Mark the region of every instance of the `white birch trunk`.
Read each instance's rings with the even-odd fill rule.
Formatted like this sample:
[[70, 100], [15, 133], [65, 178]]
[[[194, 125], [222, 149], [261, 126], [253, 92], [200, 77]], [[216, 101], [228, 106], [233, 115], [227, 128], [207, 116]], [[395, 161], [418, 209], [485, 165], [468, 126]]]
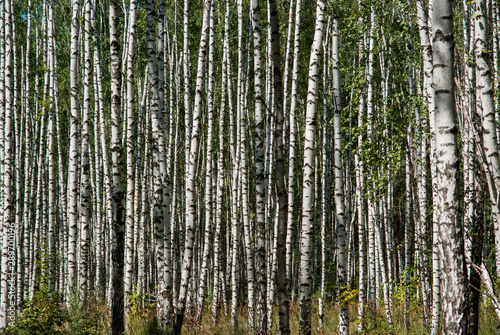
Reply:
[[55, 52], [53, 42], [53, 26], [54, 22], [53, 11], [53, 2], [49, 2], [49, 6], [48, 41], [48, 53], [50, 72], [49, 95], [50, 102], [49, 113], [49, 120], [48, 131], [49, 135], [48, 144], [48, 153], [49, 159], [48, 163], [49, 183], [49, 216], [48, 239], [49, 265], [49, 278], [48, 287], [50, 291], [55, 290], [56, 273], [55, 269], [56, 245], [55, 247], [56, 239], [55, 233], [56, 217], [56, 191], [55, 170], [54, 165], [55, 161], [54, 154], [54, 141], [55, 129], [54, 125], [55, 121], [55, 99], [54, 95], [55, 77], [55, 73], [56, 69], [54, 65]]
[[134, 270], [133, 267], [134, 263], [133, 258], [134, 247], [133, 249], [134, 240], [133, 236], [134, 224], [135, 188], [136, 188], [134, 176], [135, 163], [134, 158], [134, 148], [137, 144], [135, 135], [134, 110], [134, 70], [133, 65], [135, 49], [136, 13], [136, 9], [137, 5], [135, 0], [130, 1], [128, 24], [129, 22], [127, 55], [126, 62], [126, 98], [127, 102], [126, 115], [126, 121], [127, 125], [126, 134], [126, 151], [127, 155], [126, 168], [127, 187], [126, 194], [126, 214], [125, 231], [126, 235], [125, 248], [125, 273], [124, 288], [125, 310], [127, 316], [129, 312], [129, 298], [132, 293], [132, 278]]
[[261, 12], [259, 0], [252, 0], [252, 20], [254, 51], [254, 93], [255, 105], [254, 109], [255, 131], [254, 139], [255, 143], [255, 172], [256, 194], [256, 229], [255, 252], [256, 292], [256, 332], [263, 334], [267, 333], [266, 289], [266, 269], [265, 226], [265, 196], [264, 173], [264, 127], [265, 119], [263, 111], [264, 99], [262, 73], [262, 44], [260, 18]]
[[453, 40], [453, 14], [451, 1], [441, 1], [434, 4], [432, 33], [433, 47], [433, 86], [435, 94], [436, 113], [435, 120], [440, 129], [436, 132], [437, 162], [437, 216], [439, 223], [439, 248], [442, 265], [442, 278], [441, 284], [442, 292], [443, 334], [464, 334], [467, 328], [465, 310], [465, 294], [467, 287], [467, 280], [465, 271], [463, 238], [461, 226], [459, 219], [459, 195], [457, 137], [457, 132], [453, 72], [454, 63]]
[[292, 258], [293, 248], [292, 244], [294, 217], [294, 189], [294, 178], [295, 158], [296, 136], [295, 114], [297, 103], [297, 89], [299, 62], [300, 38], [300, 26], [301, 4], [301, 0], [297, 0], [295, 15], [294, 40], [293, 69], [292, 67], [292, 83], [289, 122], [289, 145], [288, 168], [288, 210], [287, 225], [286, 248], [286, 262], [287, 282], [288, 290], [290, 291], [292, 279]]
[[12, 322], [15, 315], [15, 281], [13, 276], [15, 256], [13, 248], [14, 236], [16, 228], [12, 216], [14, 204], [13, 194], [13, 182], [14, 178], [13, 167], [13, 149], [14, 145], [13, 132], [14, 127], [12, 118], [13, 108], [12, 48], [13, 49], [11, 26], [11, 21], [13, 14], [11, 11], [10, 1], [6, 0], [3, 5], [5, 6], [5, 19], [4, 23], [5, 27], [5, 54], [3, 79], [4, 83], [4, 97], [5, 101], [4, 110], [0, 110], [0, 114], [4, 112], [3, 136], [0, 140], [3, 144], [2, 187], [2, 209], [3, 213], [2, 232], [1, 280], [0, 285], [2, 293], [0, 299], [0, 329], [4, 329]]
[[[342, 297], [348, 289], [347, 284], [347, 263], [346, 232], [345, 204], [344, 199], [344, 183], [343, 176], [344, 172], [342, 152], [343, 151], [341, 125], [341, 114], [342, 110], [340, 98], [340, 68], [339, 45], [339, 33], [338, 18], [334, 15], [333, 22], [332, 39], [333, 85], [332, 89], [333, 93], [334, 123], [334, 158], [335, 180], [334, 190], [335, 196], [335, 212], [337, 224], [336, 230], [337, 282], [341, 289], [340, 296]], [[348, 301], [340, 301], [339, 314], [339, 334], [344, 335], [349, 334], [349, 328]]]
[[[420, 42], [422, 51], [423, 65], [423, 94], [430, 114], [431, 107], [433, 110], [434, 100], [432, 86], [432, 48], [430, 44], [428, 20], [426, 1], [420, 0], [417, 3], [417, 12]], [[420, 178], [422, 182], [420, 186], [419, 194], [420, 222], [420, 244], [422, 251], [424, 268], [428, 261], [427, 250], [425, 250], [424, 233], [427, 217], [427, 208], [426, 206], [427, 196], [427, 140], [424, 135], [422, 138], [421, 155], [422, 164], [421, 169], [421, 174]], [[423, 288], [423, 294], [429, 301], [429, 294], [430, 286], [427, 280], [427, 273], [424, 271], [425, 278], [424, 283], [426, 287]], [[424, 130], [427, 126], [427, 120], [423, 117], [420, 119]], [[429, 307], [429, 302], [424, 308], [426, 312]]]
[[200, 124], [202, 101], [203, 78], [208, 41], [209, 18], [210, 8], [210, 0], [206, 0], [204, 4], [202, 30], [198, 59], [195, 102], [193, 113], [193, 128], [191, 136], [191, 145], [189, 155], [189, 161], [187, 162], [186, 201], [187, 205], [186, 222], [185, 247], [182, 264], [182, 274], [181, 285], [178, 300], [173, 333], [177, 335], [180, 334], [184, 317], [188, 287], [188, 285], [191, 275], [193, 256], [193, 249], [195, 229], [196, 209], [196, 201], [195, 190], [197, 159], [199, 141]]
[[76, 250], [77, 236], [77, 225], [78, 205], [77, 201], [78, 185], [78, 133], [79, 113], [78, 90], [78, 61], [79, 53], [78, 49], [79, 29], [79, 14], [80, 0], [72, 0], [71, 38], [70, 79], [70, 102], [71, 106], [70, 129], [69, 164], [68, 179], [68, 224], [69, 228], [68, 255], [68, 289], [67, 293], [70, 294], [75, 287], [77, 278]]
[[[365, 205], [363, 192], [364, 184], [364, 163], [361, 154], [363, 143], [363, 138], [361, 132], [357, 139], [357, 149], [355, 154], [356, 176], [356, 198], [358, 215], [358, 233], [359, 255], [359, 282], [358, 289], [359, 293], [358, 308], [358, 318], [359, 322], [358, 327], [358, 332], [360, 333], [364, 331], [365, 308], [366, 298], [365, 282], [366, 272], [366, 254], [365, 231]], [[360, 97], [358, 116], [358, 128], [363, 127], [364, 113], [364, 94], [362, 93]], [[359, 42], [359, 47], [358, 54], [360, 65], [363, 59], [364, 47], [363, 37]], [[362, 17], [358, 20], [362, 23]], [[357, 6], [361, 6], [360, 1]]]
[[[376, 280], [375, 230], [375, 197], [372, 190], [368, 197], [368, 264], [368, 302], [370, 309], [370, 313], [373, 313], [376, 305], [376, 289], [377, 285]], [[373, 95], [374, 55], [374, 45], [375, 41], [374, 37], [375, 21], [375, 10], [372, 5], [370, 19], [369, 45], [368, 56], [368, 67], [366, 79], [367, 83], [367, 137], [369, 144], [373, 143], [374, 106]], [[367, 171], [373, 175], [377, 173], [371, 169]]]
[[[279, 334], [286, 335], [290, 334], [289, 319], [289, 294], [287, 286], [287, 265], [286, 261], [287, 245], [287, 230], [288, 198], [285, 183], [285, 165], [283, 129], [284, 119], [284, 106], [283, 87], [281, 69], [280, 40], [279, 26], [276, 1], [272, 0], [268, 4], [268, 11], [270, 12], [271, 34], [271, 45], [273, 69], [275, 113], [276, 119], [274, 136], [275, 146], [275, 176], [276, 190], [278, 198], [277, 219], [275, 222], [276, 227], [275, 246], [276, 252], [274, 257], [277, 268], [277, 290], [279, 309]], [[274, 304], [270, 304], [270, 309], [272, 309]]]
[[311, 334], [311, 301], [312, 279], [312, 242], [314, 210], [315, 161], [314, 156], [315, 156], [316, 104], [318, 85], [320, 61], [319, 60], [321, 52], [325, 22], [324, 14], [325, 8], [325, 4], [322, 0], [318, 0], [316, 10], [316, 19], [314, 39], [311, 49], [311, 54], [309, 68], [308, 89], [306, 115], [303, 172], [302, 227], [301, 245], [300, 266], [300, 290], [299, 294], [300, 300], [300, 334]]
[[[212, 308], [212, 324], [216, 325], [217, 323], [221, 300], [225, 298], [221, 291], [221, 287], [225, 285], [224, 278], [224, 272], [222, 266], [221, 234], [223, 214], [224, 173], [224, 134], [225, 120], [226, 98], [227, 76], [228, 51], [229, 25], [229, 3], [227, 0], [225, 4], [226, 10], [224, 18], [224, 35], [223, 46], [221, 98], [219, 121], [219, 150], [217, 158], [217, 177], [216, 200], [215, 230], [214, 241], [214, 286]], [[228, 257], [231, 255], [225, 255]]]
[[159, 109], [159, 81], [155, 42], [156, 34], [156, 14], [153, 1], [148, 1], [147, 6], [148, 15], [147, 36], [148, 70], [148, 76], [151, 83], [151, 101], [150, 112], [152, 125], [153, 141], [152, 147], [153, 155], [153, 212], [155, 236], [156, 263], [157, 267], [158, 289], [157, 300], [158, 298], [158, 317], [163, 323], [167, 320], [166, 309], [166, 297], [164, 275], [164, 219], [165, 221], [163, 206], [164, 186], [163, 181], [166, 174], [165, 155], [165, 145], [163, 135], [163, 126], [161, 120], [161, 114], [163, 111]]
[[84, 53], [83, 100], [83, 114], [81, 150], [82, 154], [81, 160], [80, 209], [80, 241], [79, 292], [84, 299], [87, 295], [88, 285], [89, 267], [90, 231], [89, 226], [91, 222], [90, 211], [90, 167], [89, 163], [90, 145], [90, 126], [89, 122], [90, 110], [90, 82], [91, 72], [90, 37], [90, 0], [85, 0], [84, 13], [84, 33], [83, 37], [84, 45]]
[[203, 310], [207, 283], [209, 258], [211, 247], [211, 239], [212, 223], [213, 219], [212, 215], [213, 211], [212, 200], [213, 148], [214, 101], [214, 46], [214, 1], [212, 0], [210, 4], [209, 48], [208, 67], [207, 103], [208, 111], [207, 148], [206, 158], [205, 185], [204, 203], [205, 205], [205, 221], [204, 244], [201, 262], [200, 283], [198, 295], [197, 310], [197, 318], [200, 322]]
[[123, 290], [124, 254], [125, 215], [123, 182], [122, 181], [122, 163], [123, 159], [122, 154], [123, 150], [122, 146], [121, 93], [120, 47], [119, 12], [117, 0], [110, 0], [109, 11], [110, 33], [110, 51], [111, 59], [110, 63], [111, 83], [111, 134], [112, 180], [111, 190], [112, 194], [112, 222], [110, 222], [111, 234], [111, 285], [110, 289], [111, 307], [111, 335], [117, 335], [123, 333], [124, 329], [124, 294]]

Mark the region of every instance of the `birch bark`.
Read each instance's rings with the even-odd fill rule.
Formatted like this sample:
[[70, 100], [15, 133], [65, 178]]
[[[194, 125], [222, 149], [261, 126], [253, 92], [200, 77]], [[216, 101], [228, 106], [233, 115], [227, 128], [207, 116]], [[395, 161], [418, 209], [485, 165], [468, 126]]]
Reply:
[[287, 214], [288, 210], [287, 205], [287, 191], [285, 185], [285, 174], [284, 143], [283, 135], [284, 113], [284, 103], [281, 67], [280, 40], [279, 25], [276, 0], [270, 0], [269, 5], [271, 29], [271, 42], [273, 73], [273, 84], [276, 112], [276, 121], [274, 137], [275, 141], [275, 158], [276, 156], [275, 176], [276, 190], [278, 198], [278, 215], [276, 224], [277, 226], [276, 247], [277, 269], [277, 289], [279, 309], [279, 334], [286, 335], [290, 334], [289, 321], [289, 300], [287, 286], [287, 265], [286, 261], [287, 231]]
[[135, 0], [131, 0], [129, 10], [129, 23], [128, 40], [127, 59], [126, 72], [127, 70], [126, 95], [127, 102], [126, 117], [127, 126], [126, 135], [126, 155], [127, 159], [126, 164], [127, 191], [126, 198], [126, 214], [125, 231], [126, 235], [125, 262], [125, 280], [124, 284], [125, 312], [128, 315], [129, 305], [129, 298], [132, 292], [133, 260], [133, 238], [134, 222], [135, 186], [134, 171], [135, 167], [134, 150], [136, 144], [134, 116], [134, 70], [133, 65], [135, 49], [136, 13], [137, 4]]
[[297, 0], [295, 14], [294, 41], [294, 48], [292, 74], [291, 100], [290, 104], [289, 127], [289, 145], [288, 168], [288, 210], [287, 225], [286, 248], [286, 261], [287, 285], [289, 292], [292, 279], [292, 257], [293, 247], [292, 242], [294, 218], [294, 192], [295, 188], [294, 181], [295, 157], [296, 137], [295, 113], [297, 104], [297, 88], [299, 64], [300, 36], [301, 0]]
[[213, 219], [212, 214], [212, 177], [213, 171], [212, 167], [213, 163], [213, 144], [214, 102], [214, 49], [215, 45], [214, 38], [214, 1], [212, 0], [210, 4], [210, 12], [209, 41], [208, 46], [209, 50], [208, 65], [208, 74], [207, 101], [208, 113], [207, 144], [205, 182], [205, 192], [204, 196], [205, 212], [205, 221], [204, 244], [201, 262], [200, 285], [198, 294], [197, 319], [201, 321], [201, 315], [203, 311], [207, 283], [209, 257], [211, 246], [212, 223]]
[[454, 58], [453, 14], [451, 1], [439, 1], [434, 4], [432, 17], [433, 25], [432, 29], [433, 51], [433, 84], [435, 95], [436, 112], [435, 119], [436, 123], [439, 127], [436, 133], [437, 159], [437, 211], [440, 239], [439, 243], [440, 257], [442, 261], [442, 278], [441, 285], [442, 293], [443, 333], [448, 334], [464, 334], [467, 330], [465, 310], [465, 294], [467, 287], [467, 279], [465, 271], [463, 238], [459, 216], [459, 204], [457, 132], [453, 74]]
[[255, 144], [255, 172], [256, 194], [256, 236], [255, 249], [256, 291], [256, 332], [266, 334], [267, 330], [266, 291], [266, 269], [265, 226], [265, 198], [264, 175], [264, 126], [265, 120], [263, 110], [264, 95], [262, 88], [263, 84], [262, 77], [262, 45], [260, 16], [261, 12], [259, 0], [252, 0], [252, 20], [254, 51], [254, 87], [255, 103], [254, 110], [255, 132], [254, 138]]
[[186, 186], [187, 193], [186, 196], [187, 205], [186, 222], [185, 247], [182, 264], [182, 274], [181, 285], [177, 305], [177, 307], [173, 329], [173, 333], [177, 335], [181, 332], [186, 304], [188, 285], [191, 275], [193, 253], [194, 235], [195, 231], [196, 207], [195, 184], [197, 175], [196, 172], [198, 153], [201, 110], [202, 108], [202, 98], [203, 78], [207, 49], [209, 24], [210, 0], [206, 0], [204, 4], [202, 30], [198, 58], [196, 91], [193, 114], [193, 128], [191, 136], [191, 144], [189, 156]]
[[117, 0], [110, 0], [109, 7], [110, 37], [110, 49], [111, 59], [110, 63], [111, 83], [111, 135], [112, 183], [111, 187], [112, 197], [112, 203], [111, 244], [111, 330], [111, 335], [118, 335], [124, 332], [124, 294], [123, 289], [125, 219], [124, 196], [122, 177], [122, 149], [121, 90], [121, 74], [119, 12], [118, 4]]
[[[337, 281], [340, 288], [340, 297], [343, 297], [347, 289], [347, 261], [346, 238], [345, 201], [344, 200], [344, 181], [343, 177], [344, 173], [342, 150], [343, 152], [341, 125], [341, 113], [342, 111], [340, 97], [340, 69], [339, 46], [339, 33], [338, 18], [334, 15], [333, 20], [332, 56], [333, 74], [333, 89], [334, 127], [334, 158], [335, 180], [334, 188], [335, 198], [335, 212], [337, 224], [336, 231]], [[344, 335], [349, 334], [349, 325], [348, 302], [344, 301], [340, 301], [339, 314], [339, 334]]]
[[153, 157], [153, 205], [153, 212], [155, 235], [155, 243], [157, 270], [158, 286], [158, 298], [159, 302], [158, 315], [163, 324], [167, 319], [166, 308], [166, 301], [167, 295], [165, 289], [164, 266], [164, 220], [165, 220], [163, 207], [164, 199], [164, 186], [163, 182], [166, 175], [164, 134], [161, 117], [162, 111], [159, 107], [159, 79], [155, 44], [156, 34], [156, 15], [154, 2], [150, 0], [147, 3], [148, 18], [147, 21], [147, 40], [148, 66], [148, 76], [151, 83], [151, 101], [150, 112], [152, 125], [153, 141], [152, 145]]
[[[363, 138], [361, 132], [357, 139], [357, 143], [358, 147], [355, 154], [356, 176], [356, 197], [358, 216], [358, 232], [359, 254], [359, 283], [358, 288], [359, 292], [358, 309], [358, 317], [359, 321], [358, 328], [359, 333], [363, 332], [364, 326], [366, 295], [365, 285], [366, 269], [366, 254], [365, 231], [365, 207], [363, 191], [364, 185], [364, 163], [361, 154], [363, 143]], [[358, 116], [358, 128], [363, 127], [364, 113], [364, 94], [360, 94], [360, 98]], [[363, 38], [359, 42], [359, 64], [363, 61], [364, 45]], [[357, 5], [361, 6], [360, 1]], [[362, 23], [362, 18], [360, 18], [361, 23]]]
[[77, 266], [76, 261], [77, 223], [78, 205], [77, 201], [78, 185], [78, 126], [79, 121], [78, 82], [78, 61], [79, 53], [78, 49], [79, 31], [79, 16], [80, 0], [72, 0], [71, 40], [70, 77], [70, 102], [71, 106], [70, 129], [69, 164], [68, 179], [68, 223], [69, 227], [68, 266], [68, 293], [71, 293], [76, 284]]
[[3, 220], [2, 241], [1, 280], [0, 285], [2, 293], [0, 303], [0, 329], [5, 329], [9, 323], [13, 321], [10, 312], [15, 303], [15, 294], [12, 293], [16, 285], [13, 276], [14, 267], [13, 260], [15, 260], [14, 250], [10, 246], [9, 242], [14, 240], [15, 223], [12, 218], [14, 204], [13, 193], [13, 182], [14, 178], [13, 167], [13, 146], [14, 148], [13, 131], [14, 127], [12, 117], [13, 110], [12, 63], [12, 50], [13, 48], [11, 26], [11, 21], [13, 14], [11, 11], [10, 1], [6, 0], [4, 4], [5, 16], [5, 40], [5, 51], [4, 76], [4, 98], [5, 100], [4, 111], [0, 111], [5, 113], [4, 120], [4, 137], [0, 139], [3, 143], [2, 190]]
[[[212, 311], [212, 324], [217, 324], [220, 301], [225, 297], [219, 298], [221, 290], [220, 289], [224, 284], [224, 273], [222, 265], [221, 234], [223, 214], [224, 173], [224, 134], [225, 120], [226, 98], [227, 77], [228, 49], [229, 27], [229, 3], [227, 0], [225, 4], [226, 10], [224, 20], [224, 31], [222, 69], [222, 74], [221, 101], [219, 119], [219, 150], [217, 158], [217, 178], [216, 201], [216, 205], [214, 245], [214, 287]], [[225, 255], [228, 257], [231, 255]]]
[[300, 283], [300, 334], [311, 334], [311, 318], [312, 260], [312, 242], [314, 210], [315, 161], [316, 113], [316, 101], [318, 89], [318, 85], [320, 61], [319, 60], [322, 48], [323, 36], [325, 21], [324, 13], [325, 9], [325, 4], [322, 0], [318, 0], [316, 10], [316, 18], [314, 39], [311, 49], [311, 54], [309, 66], [308, 91], [307, 100], [306, 114], [303, 173], [302, 226], [300, 269], [299, 279]]
[[80, 246], [79, 291], [84, 300], [87, 295], [88, 285], [89, 267], [90, 231], [89, 226], [91, 222], [90, 211], [90, 166], [89, 162], [90, 144], [90, 126], [89, 122], [90, 106], [90, 82], [91, 72], [90, 37], [90, 0], [85, 0], [84, 13], [84, 33], [83, 37], [84, 43], [84, 53], [83, 100], [83, 112], [81, 158], [81, 177], [80, 194], [81, 198], [80, 203]]

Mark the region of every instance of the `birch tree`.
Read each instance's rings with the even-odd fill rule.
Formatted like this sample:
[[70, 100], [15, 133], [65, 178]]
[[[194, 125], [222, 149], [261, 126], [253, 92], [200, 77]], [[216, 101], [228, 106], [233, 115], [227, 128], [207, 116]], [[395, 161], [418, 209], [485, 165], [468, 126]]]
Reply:
[[289, 122], [289, 146], [288, 169], [288, 206], [287, 229], [287, 237], [286, 241], [287, 249], [286, 257], [288, 286], [290, 286], [292, 271], [292, 240], [294, 217], [294, 204], [295, 200], [294, 195], [294, 172], [295, 166], [296, 128], [296, 121], [295, 117], [297, 101], [297, 88], [299, 64], [300, 36], [301, 0], [297, 0], [295, 14], [294, 39], [294, 47], [292, 73], [292, 83]]
[[91, 221], [90, 212], [90, 163], [89, 159], [90, 151], [90, 86], [91, 75], [90, 73], [91, 67], [90, 42], [90, 0], [86, 0], [84, 8], [85, 13], [84, 34], [84, 56], [83, 100], [82, 145], [81, 150], [82, 154], [81, 161], [81, 183], [80, 187], [81, 203], [80, 210], [81, 214], [80, 231], [80, 252], [79, 287], [81, 296], [86, 298], [88, 287], [89, 272], [90, 226]]
[[316, 8], [316, 18], [314, 39], [311, 48], [311, 55], [309, 65], [308, 90], [306, 114], [303, 172], [302, 226], [300, 269], [300, 334], [311, 334], [311, 304], [312, 258], [312, 243], [314, 208], [315, 163], [315, 154], [316, 110], [316, 98], [318, 90], [318, 83], [321, 51], [322, 47], [325, 22], [324, 11], [325, 13], [325, 3], [320, 0], [318, 0]]
[[136, 19], [136, 9], [137, 5], [135, 0], [130, 0], [129, 17], [128, 45], [127, 60], [127, 80], [126, 84], [127, 100], [127, 109], [126, 118], [127, 122], [126, 147], [127, 152], [126, 171], [127, 176], [126, 213], [125, 233], [126, 231], [125, 270], [124, 295], [126, 306], [125, 312], [128, 313], [129, 308], [128, 303], [129, 298], [132, 292], [133, 260], [133, 245], [134, 215], [135, 205], [139, 206], [135, 202], [135, 188], [136, 188], [134, 176], [135, 165], [134, 150], [136, 142], [134, 116], [134, 98], [135, 94], [134, 85], [134, 70], [133, 65], [135, 49]]
[[186, 197], [187, 204], [186, 223], [185, 246], [184, 256], [182, 262], [182, 277], [175, 318], [173, 329], [173, 334], [180, 334], [185, 313], [188, 285], [191, 274], [193, 255], [193, 248], [195, 228], [196, 208], [195, 188], [197, 159], [198, 158], [199, 134], [202, 100], [203, 77], [208, 41], [209, 20], [210, 6], [211, 0], [208, 0], [204, 2], [202, 31], [199, 48], [195, 100], [193, 114], [193, 127], [191, 135], [191, 142], [187, 172], [187, 177], [186, 188], [187, 192]]
[[266, 272], [265, 223], [265, 201], [264, 178], [264, 124], [265, 120], [263, 112], [262, 71], [262, 44], [260, 18], [260, 0], [252, 0], [252, 20], [254, 51], [254, 74], [255, 108], [254, 112], [255, 126], [255, 168], [256, 196], [256, 253], [255, 257], [256, 281], [256, 291], [257, 317], [256, 332], [264, 334], [267, 333], [267, 315], [265, 299], [266, 295]]
[[[336, 244], [337, 262], [337, 271], [338, 283], [341, 288], [340, 298], [347, 288], [347, 266], [346, 233], [345, 207], [344, 198], [344, 182], [343, 177], [344, 173], [342, 152], [343, 148], [342, 144], [341, 121], [340, 80], [339, 55], [339, 34], [338, 19], [334, 15], [333, 22], [332, 55], [333, 69], [333, 83], [334, 137], [335, 146], [334, 151], [335, 183], [334, 187], [335, 197], [335, 211], [337, 222], [336, 232], [337, 238]], [[349, 334], [349, 327], [348, 304], [340, 300], [339, 321], [339, 334]]]
[[110, 43], [110, 50], [111, 60], [110, 64], [111, 82], [111, 149], [112, 171], [112, 183], [111, 187], [112, 195], [113, 208], [111, 231], [111, 255], [112, 259], [111, 268], [111, 335], [118, 335], [124, 332], [124, 290], [123, 286], [124, 270], [124, 250], [125, 216], [124, 197], [122, 169], [123, 161], [122, 154], [123, 152], [122, 145], [121, 94], [121, 71], [120, 50], [119, 9], [117, 0], [110, 0], [109, 5]]
[[289, 307], [289, 301], [287, 285], [288, 278], [286, 269], [287, 269], [286, 255], [287, 251], [287, 224], [288, 204], [287, 191], [285, 185], [285, 167], [283, 129], [284, 119], [284, 112], [283, 91], [281, 68], [280, 41], [279, 25], [275, 0], [269, 0], [271, 31], [272, 38], [271, 43], [273, 71], [273, 86], [275, 98], [276, 117], [275, 134], [275, 151], [276, 163], [275, 172], [276, 188], [278, 199], [278, 210], [277, 229], [277, 250], [276, 252], [278, 272], [277, 283], [278, 288], [277, 290], [279, 309], [279, 333], [282, 335], [290, 335], [289, 316], [290, 312]]
[[163, 207], [164, 199], [164, 179], [166, 176], [165, 153], [163, 124], [161, 118], [162, 111], [159, 107], [159, 79], [155, 44], [156, 32], [156, 16], [155, 7], [153, 1], [147, 1], [147, 7], [148, 15], [147, 24], [148, 76], [151, 82], [151, 101], [150, 114], [152, 126], [153, 138], [152, 148], [153, 152], [153, 163], [154, 199], [153, 216], [154, 220], [156, 260], [158, 270], [157, 274], [158, 278], [158, 295], [159, 303], [158, 316], [163, 322], [167, 319], [166, 310], [166, 297], [164, 271], [165, 262], [164, 261], [164, 220], [165, 220]]
[[442, 269], [441, 284], [442, 296], [443, 332], [447, 334], [463, 334], [467, 332], [467, 321], [465, 313], [465, 294], [467, 287], [467, 279], [465, 269], [463, 238], [459, 213], [458, 164], [456, 114], [453, 74], [454, 64], [454, 37], [452, 1], [435, 1], [432, 15], [433, 67], [433, 82], [436, 112], [435, 118], [438, 128], [436, 133], [437, 161], [437, 216], [439, 224], [439, 246]]
[[4, 108], [4, 130], [3, 137], [0, 141], [3, 141], [2, 190], [3, 211], [2, 230], [2, 245], [1, 278], [0, 286], [2, 291], [0, 303], [0, 329], [5, 329], [12, 320], [11, 308], [15, 303], [15, 295], [12, 294], [15, 283], [13, 279], [14, 263], [15, 255], [12, 249], [13, 233], [16, 228], [13, 219], [14, 202], [13, 195], [14, 166], [13, 157], [13, 149], [14, 144], [13, 135], [13, 92], [12, 68], [13, 64], [12, 55], [13, 44], [12, 39], [12, 15], [10, 1], [6, 0], [4, 3], [5, 17], [5, 35], [4, 39], [5, 43], [4, 76], [4, 97], [5, 101]]
[[79, 22], [80, 0], [72, 0], [71, 41], [70, 76], [70, 99], [71, 107], [70, 130], [69, 164], [68, 179], [68, 224], [69, 228], [68, 255], [68, 294], [75, 287], [76, 283], [77, 268], [76, 259], [77, 227], [78, 203], [77, 204], [78, 180], [77, 178], [78, 174], [78, 137], [79, 109], [78, 92], [79, 88], [78, 75], [78, 63], [79, 53], [78, 49], [79, 31]]

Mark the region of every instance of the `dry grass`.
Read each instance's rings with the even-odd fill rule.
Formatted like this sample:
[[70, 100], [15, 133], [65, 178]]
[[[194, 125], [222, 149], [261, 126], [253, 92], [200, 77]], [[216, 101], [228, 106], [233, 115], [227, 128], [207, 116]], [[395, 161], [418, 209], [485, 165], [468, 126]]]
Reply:
[[[203, 318], [201, 324], [197, 325], [187, 319], [182, 334], [189, 335], [230, 335], [249, 334], [247, 325], [246, 308], [241, 308], [238, 314], [238, 329], [232, 332], [229, 316], [221, 315], [217, 325], [212, 325], [209, 312], [205, 313]], [[381, 335], [404, 334], [404, 315], [403, 306], [396, 304], [393, 308], [393, 326], [389, 327], [386, 318], [383, 306], [379, 306], [375, 311], [374, 316], [365, 320], [365, 334]], [[318, 307], [317, 303], [313, 303], [312, 328], [314, 334], [323, 335], [338, 334], [337, 328], [338, 322], [338, 307], [331, 305], [325, 306], [324, 327], [319, 329]], [[483, 304], [481, 308], [480, 319], [480, 335], [488, 335], [497, 334], [497, 329], [499, 322], [492, 307]], [[430, 330], [425, 327], [422, 318], [422, 305], [415, 305], [410, 311], [410, 328], [407, 335], [428, 334]], [[290, 326], [292, 334], [298, 334], [299, 330], [299, 310], [298, 301], [291, 303]], [[352, 303], [349, 307], [349, 312], [351, 317], [350, 326], [350, 334], [358, 334], [357, 331], [359, 320], [357, 320], [357, 304]], [[273, 322], [271, 330], [271, 334], [278, 334], [278, 311], [276, 306], [273, 315]]]

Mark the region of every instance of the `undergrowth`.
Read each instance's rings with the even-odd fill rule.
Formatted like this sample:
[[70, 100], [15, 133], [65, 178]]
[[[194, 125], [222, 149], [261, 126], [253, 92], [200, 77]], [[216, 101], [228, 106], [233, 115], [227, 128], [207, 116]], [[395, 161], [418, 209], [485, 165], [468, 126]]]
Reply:
[[[65, 302], [60, 294], [50, 293], [46, 290], [39, 290], [32, 300], [24, 302], [21, 307], [22, 312], [18, 316], [16, 322], [7, 329], [4, 334], [13, 335], [93, 335], [110, 334], [110, 312], [105, 301], [93, 298], [80, 299], [75, 295], [69, 302]], [[191, 335], [230, 335], [248, 334], [247, 311], [246, 307], [240, 307], [238, 311], [238, 325], [236, 329], [232, 329], [229, 315], [221, 312], [216, 325], [212, 324], [210, 311], [208, 306], [203, 314], [202, 320], [198, 323], [186, 315], [182, 334]], [[127, 326], [126, 335], [153, 335], [168, 334], [167, 330], [162, 328], [157, 319], [155, 304], [147, 302], [147, 297], [134, 292], [130, 301], [130, 311], [127, 318]], [[372, 310], [363, 321], [365, 326], [364, 334], [385, 335], [404, 333], [404, 312], [403, 305], [395, 301], [392, 311], [393, 326], [389, 327], [386, 318], [385, 311], [382, 304]], [[324, 326], [319, 327], [318, 308], [317, 302], [313, 302], [312, 309], [312, 326], [313, 334], [337, 334], [338, 316], [338, 307], [332, 304], [325, 304]], [[496, 334], [499, 323], [493, 308], [490, 304], [482, 303], [480, 313], [480, 335]], [[408, 334], [428, 334], [430, 329], [425, 325], [422, 319], [422, 306], [415, 303], [409, 313], [410, 326]], [[298, 300], [290, 303], [290, 328], [292, 334], [297, 334], [299, 330], [299, 311]], [[350, 334], [357, 334], [358, 326], [360, 322], [357, 318], [357, 302], [351, 302], [349, 306], [350, 324]], [[278, 309], [276, 305], [273, 315], [271, 334], [278, 334]]]

